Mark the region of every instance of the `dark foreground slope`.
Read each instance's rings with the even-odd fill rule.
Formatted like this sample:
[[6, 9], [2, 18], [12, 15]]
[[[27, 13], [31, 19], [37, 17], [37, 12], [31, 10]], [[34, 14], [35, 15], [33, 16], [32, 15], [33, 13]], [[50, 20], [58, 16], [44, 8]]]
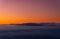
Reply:
[[0, 30], [0, 39], [60, 39], [60, 28], [52, 28], [50, 29], [27, 29], [23, 30], [25, 29], [21, 30], [23, 29], [19, 30], [21, 29], [11, 30], [2, 30], [4, 31]]

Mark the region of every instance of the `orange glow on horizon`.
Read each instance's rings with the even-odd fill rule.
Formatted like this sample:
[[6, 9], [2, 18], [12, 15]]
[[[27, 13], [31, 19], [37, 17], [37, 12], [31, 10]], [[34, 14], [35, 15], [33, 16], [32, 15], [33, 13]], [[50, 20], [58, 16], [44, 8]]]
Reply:
[[43, 0], [37, 1], [32, 1], [34, 0], [28, 1], [21, 1], [23, 0], [19, 1], [18, 0], [16, 1], [12, 0], [14, 1], [8, 0], [10, 1], [5, 0], [1, 0], [0, 3], [0, 24], [17, 24], [29, 22], [37, 22], [35, 23], [44, 22], [59, 22], [60, 24], [60, 4], [59, 0], [56, 1], [52, 0], [48, 0], [44, 1], [46, 0], [42, 1]]
[[54, 21], [54, 19], [50, 19], [46, 18], [41, 19], [37, 18], [39, 19], [35, 18], [24, 18], [18, 19], [20, 18], [16, 19], [14, 18], [12, 19], [5, 19], [1, 20], [3, 19], [0, 20], [0, 24], [18, 24], [25, 23], [34, 22], [32, 23], [36, 22], [34, 23], [46, 22], [60, 22], [60, 20], [59, 19], [55, 19]]

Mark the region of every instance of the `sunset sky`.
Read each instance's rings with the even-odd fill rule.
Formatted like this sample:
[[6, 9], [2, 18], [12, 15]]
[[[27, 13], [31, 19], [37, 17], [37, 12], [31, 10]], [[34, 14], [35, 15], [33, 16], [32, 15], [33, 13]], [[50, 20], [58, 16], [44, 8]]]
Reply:
[[36, 23], [41, 22], [60, 22], [60, 0], [0, 0], [0, 24], [11, 24], [20, 23], [33, 22], [38, 22]]

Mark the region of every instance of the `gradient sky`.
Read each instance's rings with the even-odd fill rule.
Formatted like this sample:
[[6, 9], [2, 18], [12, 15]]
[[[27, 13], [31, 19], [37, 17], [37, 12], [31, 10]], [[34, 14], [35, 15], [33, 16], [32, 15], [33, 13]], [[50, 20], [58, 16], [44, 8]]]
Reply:
[[5, 24], [18, 23], [32, 22], [60, 22], [60, 0], [0, 0], [0, 24]]

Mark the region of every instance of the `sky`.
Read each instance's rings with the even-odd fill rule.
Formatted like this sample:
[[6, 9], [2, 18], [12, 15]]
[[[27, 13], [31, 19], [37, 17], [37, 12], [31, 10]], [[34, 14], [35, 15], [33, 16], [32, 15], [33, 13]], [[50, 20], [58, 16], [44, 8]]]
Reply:
[[60, 0], [0, 0], [0, 24], [15, 24], [15, 23], [19, 24], [20, 23], [33, 22], [39, 23], [40, 22], [59, 22], [60, 24]]

